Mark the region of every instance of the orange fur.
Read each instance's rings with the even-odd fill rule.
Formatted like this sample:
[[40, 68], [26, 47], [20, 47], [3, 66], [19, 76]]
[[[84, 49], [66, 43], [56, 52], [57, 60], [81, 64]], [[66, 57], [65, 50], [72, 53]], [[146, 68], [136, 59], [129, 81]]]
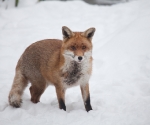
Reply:
[[91, 39], [96, 29], [91, 28], [83, 32], [72, 32], [67, 26], [62, 28], [64, 39], [63, 41], [55, 39], [49, 39], [36, 42], [30, 45], [24, 52], [20, 58], [16, 67], [16, 72], [11, 90], [9, 94], [9, 102], [11, 106], [17, 107], [21, 107], [21, 97], [25, 88], [30, 81], [31, 85], [30, 90], [31, 96], [31, 100], [34, 104], [40, 101], [40, 97], [48, 85], [50, 84], [55, 86], [58, 100], [60, 109], [66, 110], [65, 103], [65, 90], [70, 87], [77, 85], [81, 85], [82, 94], [85, 105], [86, 110], [88, 111], [92, 109], [90, 103], [86, 107], [86, 101], [89, 97], [89, 88], [88, 81], [91, 74], [92, 68], [92, 46]]

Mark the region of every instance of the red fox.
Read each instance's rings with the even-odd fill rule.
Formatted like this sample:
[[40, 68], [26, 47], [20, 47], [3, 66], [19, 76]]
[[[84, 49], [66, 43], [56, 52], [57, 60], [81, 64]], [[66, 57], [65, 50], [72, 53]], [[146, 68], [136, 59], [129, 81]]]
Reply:
[[38, 103], [42, 94], [48, 85], [54, 85], [56, 90], [57, 97], [60, 109], [66, 110], [65, 101], [65, 93], [66, 89], [78, 85], [80, 85], [82, 95], [86, 111], [92, 110], [91, 104], [90, 104], [89, 81], [92, 69], [92, 38], [95, 32], [95, 28], [90, 28], [84, 32], [72, 32], [68, 27], [64, 26], [62, 28], [63, 40], [52, 39], [48, 39], [36, 42], [32, 44], [28, 47], [26, 49], [20, 58], [18, 62], [16, 67], [16, 71], [13, 83], [9, 95], [9, 104], [12, 106], [17, 108], [21, 106], [22, 101], [21, 96], [29, 81], [31, 84], [30, 90], [31, 98], [32, 103]]

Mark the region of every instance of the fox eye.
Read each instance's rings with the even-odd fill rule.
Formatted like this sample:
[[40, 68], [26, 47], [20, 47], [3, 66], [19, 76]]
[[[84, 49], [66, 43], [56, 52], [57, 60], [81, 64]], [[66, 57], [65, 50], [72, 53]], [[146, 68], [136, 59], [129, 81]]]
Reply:
[[72, 51], [73, 50], [76, 50], [76, 47], [75, 46], [71, 46]]
[[82, 49], [85, 50], [86, 48], [86, 46], [82, 46]]

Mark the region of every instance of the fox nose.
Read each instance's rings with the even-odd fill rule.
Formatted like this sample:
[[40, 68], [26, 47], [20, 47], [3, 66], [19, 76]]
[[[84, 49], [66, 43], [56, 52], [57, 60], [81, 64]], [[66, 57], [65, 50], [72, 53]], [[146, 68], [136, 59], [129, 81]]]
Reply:
[[82, 58], [81, 55], [80, 57], [79, 55], [78, 60], [80, 60], [81, 62]]

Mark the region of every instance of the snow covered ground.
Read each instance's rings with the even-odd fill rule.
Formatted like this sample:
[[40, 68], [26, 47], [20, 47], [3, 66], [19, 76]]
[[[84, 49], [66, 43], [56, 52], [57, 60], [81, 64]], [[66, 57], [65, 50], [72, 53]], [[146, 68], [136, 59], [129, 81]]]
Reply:
[[[42, 2], [38, 4], [27, 7], [14, 8], [5, 10], [0, 7], [0, 125], [29, 125], [33, 124], [40, 125], [44, 124], [45, 125], [150, 125], [150, 46], [150, 0], [139, 0], [127, 3], [110, 6], [91, 6], [81, 1], [65, 2], [54, 1], [52, 2]], [[67, 90], [66, 97], [66, 101], [67, 111], [59, 110], [54, 87], [49, 86], [41, 97], [41, 102], [37, 104], [33, 104], [30, 100], [29, 85], [23, 95], [23, 103], [21, 108], [12, 108], [8, 103], [8, 96], [12, 83], [15, 71], [16, 64], [20, 56], [26, 47], [37, 40], [52, 38], [62, 39], [61, 27], [65, 25], [74, 31], [83, 31], [90, 27], [96, 27], [96, 32], [93, 41], [93, 58], [94, 56], [93, 73], [90, 82], [91, 103], [93, 108], [93, 110], [88, 113], [85, 111], [79, 87], [71, 88]]]

